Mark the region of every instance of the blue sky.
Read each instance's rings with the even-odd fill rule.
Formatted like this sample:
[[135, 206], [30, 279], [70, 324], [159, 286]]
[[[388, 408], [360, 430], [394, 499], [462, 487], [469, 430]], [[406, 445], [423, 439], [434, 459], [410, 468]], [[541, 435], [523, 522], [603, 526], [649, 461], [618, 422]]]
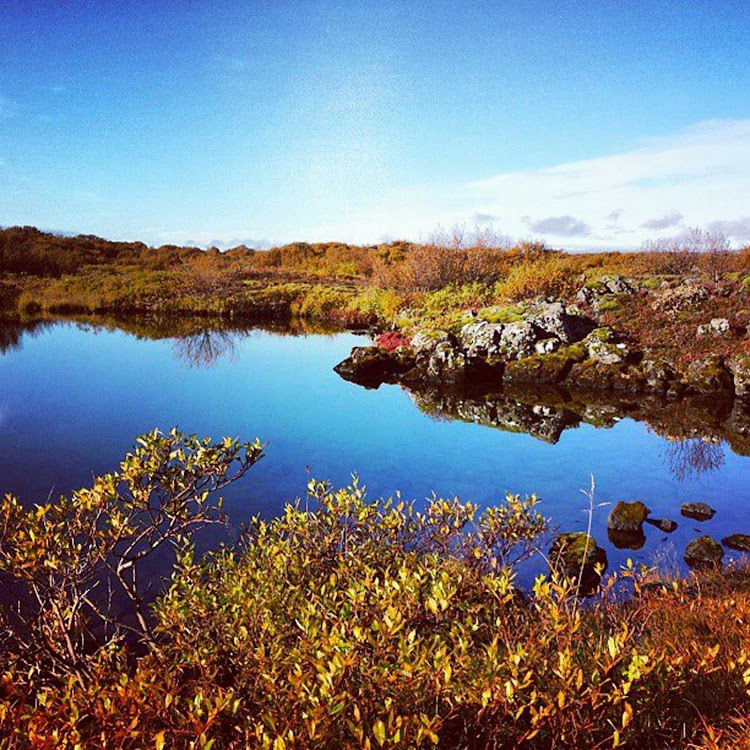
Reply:
[[489, 225], [513, 236], [543, 237], [558, 247], [635, 246], [645, 239], [700, 224], [725, 229], [737, 243], [750, 242], [750, 17], [746, 1], [513, 2], [282, 0], [263, 2], [120, 0], [13, 1], [0, 10], [0, 222], [160, 243], [318, 240], [374, 241], [397, 236], [417, 238], [441, 224]]

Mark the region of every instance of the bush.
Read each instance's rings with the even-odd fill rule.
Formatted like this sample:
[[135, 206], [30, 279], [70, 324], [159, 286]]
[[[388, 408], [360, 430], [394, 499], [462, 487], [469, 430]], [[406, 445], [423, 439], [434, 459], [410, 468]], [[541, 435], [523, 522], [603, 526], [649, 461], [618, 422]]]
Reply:
[[[707, 573], [693, 582], [645, 582], [630, 566], [623, 571], [633, 594], [619, 602], [615, 577], [609, 578], [600, 597], [584, 608], [574, 595], [575, 581], [540, 575], [528, 594], [515, 587], [514, 566], [532, 554], [547, 523], [536, 509], [536, 499], [511, 496], [482, 512], [470, 503], [432, 498], [422, 510], [401, 500], [368, 502], [358, 482], [340, 491], [314, 481], [309, 484], [311, 511], [297, 502], [272, 521], [253, 520], [239, 545], [198, 562], [189, 550], [182, 554], [170, 590], [155, 604], [153, 636], [139, 658], [120, 641], [90, 652], [85, 674], [55, 677], [33, 664], [34, 650], [21, 663], [7, 641], [2, 641], [5, 671], [0, 680], [0, 734], [14, 744], [66, 747], [111, 744], [126, 747], [401, 747], [601, 747], [625, 744], [634, 748], [679, 747], [698, 742], [710, 747], [735, 746], [750, 727], [748, 701], [750, 678], [750, 568], [740, 568], [726, 575]], [[40, 544], [22, 523], [4, 524], [3, 548], [28, 565], [54, 572], [58, 546]], [[134, 476], [152, 465], [148, 440]], [[32, 530], [51, 512], [32, 512]], [[39, 613], [54, 624], [55, 606]], [[181, 482], [169, 486], [181, 497]]]

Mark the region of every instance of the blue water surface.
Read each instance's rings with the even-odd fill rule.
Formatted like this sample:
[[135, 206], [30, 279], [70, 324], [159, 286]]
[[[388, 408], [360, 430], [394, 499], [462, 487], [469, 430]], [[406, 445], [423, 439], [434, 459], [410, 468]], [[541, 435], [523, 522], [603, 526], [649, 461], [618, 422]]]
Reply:
[[[0, 355], [0, 491], [16, 494], [27, 506], [89, 484], [93, 475], [114, 469], [140, 432], [174, 427], [216, 438], [227, 435], [248, 439], [258, 437], [267, 445], [265, 458], [225, 494], [231, 520], [239, 524], [255, 514], [271, 516], [304, 492], [310, 476], [346, 485], [356, 473], [374, 498], [400, 492], [406, 499], [422, 499], [434, 492], [486, 504], [500, 500], [506, 492], [540, 495], [542, 511], [562, 530], [586, 529], [588, 501], [581, 492], [596, 477], [596, 504], [642, 498], [655, 516], [677, 519], [680, 527], [669, 536], [647, 525], [645, 546], [639, 550], [618, 550], [606, 540], [607, 506], [595, 508], [592, 530], [600, 544], [606, 548], [612, 568], [629, 558], [650, 563], [655, 555], [680, 557], [688, 541], [705, 532], [717, 538], [741, 531], [750, 534], [750, 461], [722, 445], [723, 463], [713, 470], [677, 478], [669, 461], [670, 443], [640, 423], [625, 418], [609, 429], [585, 425], [565, 431], [554, 446], [529, 435], [446, 419], [435, 419], [419, 411], [409, 394], [397, 385], [368, 390], [339, 378], [331, 368], [366, 338], [346, 333], [331, 335], [283, 335], [256, 330], [234, 336], [229, 350], [209, 364], [191, 361], [179, 339], [145, 340], [124, 332], [61, 323], [22, 339], [21, 346]], [[701, 500], [718, 510], [712, 521], [700, 523], [679, 516], [681, 502]]]

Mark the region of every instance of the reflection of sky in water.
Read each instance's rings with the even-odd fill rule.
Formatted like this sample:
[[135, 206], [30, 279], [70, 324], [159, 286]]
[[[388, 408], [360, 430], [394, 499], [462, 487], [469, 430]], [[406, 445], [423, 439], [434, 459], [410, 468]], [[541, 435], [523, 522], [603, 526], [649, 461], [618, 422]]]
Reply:
[[[195, 334], [189, 339], [141, 340], [120, 331], [94, 333], [63, 324], [23, 340], [21, 349], [10, 349], [0, 360], [0, 492], [12, 491], [30, 504], [89, 483], [93, 472], [102, 473], [115, 466], [137, 435], [156, 426], [219, 436], [259, 437], [268, 444], [266, 457], [241, 484], [227, 491], [227, 509], [237, 523], [256, 513], [272, 514], [305, 491], [308, 464], [314, 477], [343, 484], [356, 472], [374, 497], [401, 491], [405, 498], [424, 498], [432, 492], [487, 504], [502, 498], [505, 491], [542, 496], [541, 510], [564, 530], [585, 530], [588, 502], [581, 492], [596, 475], [596, 502], [641, 499], [652, 509], [652, 517], [676, 519], [679, 528], [670, 536], [649, 525], [641, 551], [618, 550], [607, 541], [606, 522], [609, 506], [595, 509], [592, 530], [615, 568], [629, 556], [645, 562], [664, 552], [667, 538], [680, 555], [687, 542], [704, 532], [717, 538], [741, 531], [750, 534], [750, 462], [727, 447], [694, 441], [668, 442], [640, 423], [626, 418], [605, 429], [586, 424], [563, 431], [558, 444], [548, 444], [527, 434], [502, 431], [471, 423], [432, 418], [418, 410], [409, 394], [395, 385], [370, 391], [340, 379], [331, 368], [362, 340], [354, 335], [291, 337], [254, 331], [237, 336]], [[718, 510], [712, 521], [701, 523], [679, 516], [680, 503], [701, 500]], [[695, 471], [700, 463], [710, 470]]]

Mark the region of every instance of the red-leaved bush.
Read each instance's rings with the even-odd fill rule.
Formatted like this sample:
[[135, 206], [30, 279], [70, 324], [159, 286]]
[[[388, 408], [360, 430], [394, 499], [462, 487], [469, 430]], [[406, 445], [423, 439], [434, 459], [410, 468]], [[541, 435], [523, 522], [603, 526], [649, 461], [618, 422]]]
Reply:
[[394, 351], [402, 347], [409, 346], [411, 341], [399, 331], [391, 331], [380, 335], [375, 340], [375, 345], [388, 351]]

